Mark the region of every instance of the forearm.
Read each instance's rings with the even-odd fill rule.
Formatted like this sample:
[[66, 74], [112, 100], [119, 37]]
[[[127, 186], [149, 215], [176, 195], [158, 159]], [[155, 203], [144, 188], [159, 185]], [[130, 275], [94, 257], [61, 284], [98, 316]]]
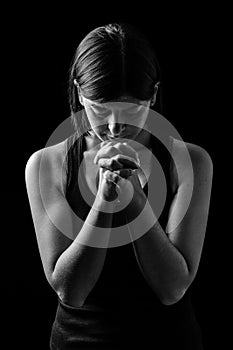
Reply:
[[102, 270], [106, 255], [106, 251], [111, 229], [112, 217], [112, 213], [105, 213], [106, 209], [112, 210], [113, 206], [112, 202], [103, 202], [97, 196], [94, 204], [87, 217], [81, 229], [72, 243], [59, 257], [54, 268], [52, 280], [53, 280], [54, 288], [57, 292], [61, 300], [73, 306], [81, 306], [97, 281]]
[[[179, 300], [183, 295], [188, 285], [190, 278], [187, 264], [184, 257], [172, 243], [162, 228], [153, 211], [148, 202], [138, 221], [133, 220], [128, 225], [138, 263], [145, 278], [153, 290], [164, 304], [172, 304]], [[139, 210], [140, 202], [137, 206], [138, 213], [143, 209]], [[144, 232], [147, 232], [140, 237], [140, 232]]]

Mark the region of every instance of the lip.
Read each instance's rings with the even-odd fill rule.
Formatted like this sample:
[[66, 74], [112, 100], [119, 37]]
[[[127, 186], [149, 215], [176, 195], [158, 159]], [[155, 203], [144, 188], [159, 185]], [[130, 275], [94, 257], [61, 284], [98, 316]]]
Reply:
[[112, 137], [108, 135], [104, 135], [110, 140], [118, 139], [129, 138], [129, 136], [127, 135], [121, 135], [113, 137]]

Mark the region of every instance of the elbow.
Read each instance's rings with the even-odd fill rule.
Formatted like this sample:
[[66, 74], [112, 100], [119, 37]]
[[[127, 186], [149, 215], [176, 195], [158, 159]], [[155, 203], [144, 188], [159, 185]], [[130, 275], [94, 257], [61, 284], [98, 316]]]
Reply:
[[159, 298], [161, 303], [164, 305], [168, 306], [173, 305], [177, 303], [182, 299], [185, 294], [187, 290], [187, 288], [180, 289], [178, 290], [173, 288], [173, 289], [168, 292], [164, 293], [161, 294]]
[[61, 302], [72, 307], [74, 307], [78, 308], [82, 307], [85, 301], [85, 297], [84, 299], [78, 292], [76, 293], [72, 293], [69, 291], [67, 291], [63, 288], [56, 288], [55, 291], [57, 295]]
[[78, 307], [76, 308], [82, 307], [85, 301], [85, 297], [83, 296], [82, 289], [76, 287], [67, 285], [62, 283], [53, 283], [53, 286], [52, 286], [58, 297], [61, 302], [72, 307]]
[[180, 301], [183, 297], [185, 293], [185, 292], [171, 296], [167, 297], [167, 296], [160, 299], [161, 303], [166, 306], [174, 305], [175, 304]]
[[55, 272], [54, 272], [49, 275], [46, 276], [49, 283], [52, 288], [57, 295], [59, 299], [64, 303], [67, 298], [67, 290], [65, 282], [63, 278], [59, 278], [59, 276], [55, 275]]
[[68, 282], [66, 278], [60, 274], [57, 274], [54, 270], [53, 273], [49, 276], [48, 280], [50, 285], [57, 295], [60, 301], [65, 304], [74, 307], [82, 307], [85, 301], [85, 291], [77, 285], [72, 284]]
[[177, 303], [183, 298], [185, 294], [192, 282], [194, 277], [189, 274], [185, 274], [185, 277], [179, 279], [173, 280], [172, 284], [170, 280], [170, 282], [166, 281], [167, 282], [162, 284], [159, 286], [163, 286], [160, 290], [159, 298], [161, 303], [166, 306], [173, 305]]
[[64, 285], [64, 281], [58, 280], [53, 278], [49, 281], [52, 288], [55, 292], [60, 300], [65, 304], [68, 299], [67, 295], [68, 295], [66, 286]]

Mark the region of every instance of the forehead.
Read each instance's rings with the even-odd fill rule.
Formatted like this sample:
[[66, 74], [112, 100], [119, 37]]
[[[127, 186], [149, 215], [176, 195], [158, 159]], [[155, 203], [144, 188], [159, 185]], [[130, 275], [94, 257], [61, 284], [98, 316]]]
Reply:
[[124, 107], [128, 108], [126, 107], [139, 106], [137, 105], [147, 106], [149, 103], [149, 101], [147, 101], [141, 100], [126, 96], [123, 96], [113, 101], [105, 102], [102, 103], [97, 101], [91, 100], [84, 97], [83, 98], [84, 101], [86, 105], [99, 106], [103, 106], [107, 108], [120, 107], [124, 108]]

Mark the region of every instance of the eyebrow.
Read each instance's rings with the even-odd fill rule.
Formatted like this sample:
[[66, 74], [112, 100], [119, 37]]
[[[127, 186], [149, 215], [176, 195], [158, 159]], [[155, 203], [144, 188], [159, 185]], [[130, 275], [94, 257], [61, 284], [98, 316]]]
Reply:
[[[99, 104], [94, 102], [89, 105], [92, 107], [96, 107], [104, 109], [108, 109], [108, 106], [101, 104]], [[126, 109], [126, 110], [130, 110], [135, 108], [139, 108], [143, 105], [139, 105], [134, 103], [128, 103], [131, 105], [127, 108]], [[122, 103], [124, 103], [123, 101]]]
[[89, 105], [96, 107], [100, 107], [104, 108], [106, 107], [101, 104], [99, 104], [94, 102]]

